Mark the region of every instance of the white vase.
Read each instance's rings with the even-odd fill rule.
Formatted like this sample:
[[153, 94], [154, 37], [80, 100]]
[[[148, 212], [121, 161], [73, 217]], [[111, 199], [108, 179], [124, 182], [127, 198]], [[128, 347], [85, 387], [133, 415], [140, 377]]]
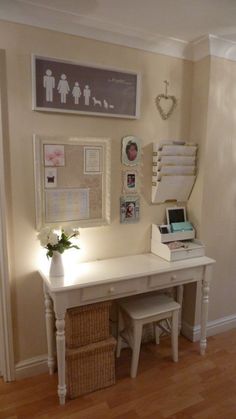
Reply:
[[61, 253], [54, 251], [51, 259], [51, 263], [49, 273], [50, 276], [63, 276], [64, 274], [64, 269], [62, 257]]

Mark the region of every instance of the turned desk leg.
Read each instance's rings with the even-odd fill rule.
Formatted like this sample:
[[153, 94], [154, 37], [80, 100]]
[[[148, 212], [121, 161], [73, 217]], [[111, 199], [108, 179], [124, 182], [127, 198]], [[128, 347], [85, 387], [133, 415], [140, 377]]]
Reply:
[[200, 354], [203, 355], [205, 354], [207, 345], [207, 341], [206, 337], [207, 333], [207, 324], [208, 314], [209, 296], [210, 284], [211, 270], [211, 266], [206, 266], [205, 269], [205, 274], [202, 282], [202, 286], [201, 307], [201, 329], [200, 350]]
[[47, 340], [48, 352], [48, 366], [50, 375], [54, 374], [55, 367], [54, 346], [54, 319], [53, 304], [52, 300], [47, 292], [45, 290], [44, 294], [45, 302], [45, 307], [46, 327]]
[[181, 307], [179, 311], [178, 324], [178, 332], [180, 333], [182, 325], [182, 311], [183, 297], [184, 287], [183, 285], [179, 285], [177, 288], [177, 298], [176, 298], [178, 303], [179, 303]]
[[65, 311], [63, 314], [61, 311], [59, 315], [56, 311], [56, 327], [57, 331], [56, 333], [57, 355], [58, 377], [58, 394], [60, 402], [61, 405], [65, 404], [66, 389], [65, 378]]

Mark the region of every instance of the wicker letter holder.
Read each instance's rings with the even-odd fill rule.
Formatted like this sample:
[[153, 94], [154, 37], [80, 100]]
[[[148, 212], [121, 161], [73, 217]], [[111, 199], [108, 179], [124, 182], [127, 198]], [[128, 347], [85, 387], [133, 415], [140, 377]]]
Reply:
[[68, 397], [72, 399], [84, 394], [107, 387], [115, 383], [115, 353], [116, 341], [113, 337], [109, 337], [109, 314], [110, 302], [103, 302], [74, 308], [67, 311], [66, 320], [66, 375], [67, 393]]

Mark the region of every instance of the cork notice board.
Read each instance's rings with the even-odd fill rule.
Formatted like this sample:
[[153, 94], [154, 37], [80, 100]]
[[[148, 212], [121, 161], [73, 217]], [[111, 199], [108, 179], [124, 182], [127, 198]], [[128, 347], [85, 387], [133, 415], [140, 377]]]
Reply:
[[110, 221], [110, 142], [107, 138], [63, 138], [34, 135], [34, 142], [35, 187], [36, 213], [36, 227], [39, 229], [46, 225], [52, 225], [71, 224], [83, 227], [108, 224]]

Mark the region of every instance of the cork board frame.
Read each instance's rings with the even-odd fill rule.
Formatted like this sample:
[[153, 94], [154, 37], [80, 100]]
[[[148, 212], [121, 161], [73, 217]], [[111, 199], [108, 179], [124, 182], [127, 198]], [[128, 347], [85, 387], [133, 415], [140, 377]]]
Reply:
[[90, 137], [83, 138], [71, 137], [63, 137], [43, 136], [35, 134], [33, 138], [34, 164], [35, 192], [36, 226], [37, 230], [49, 225], [54, 227], [59, 226], [68, 225], [80, 227], [85, 227], [105, 225], [110, 223], [110, 194], [111, 152], [110, 139]]

